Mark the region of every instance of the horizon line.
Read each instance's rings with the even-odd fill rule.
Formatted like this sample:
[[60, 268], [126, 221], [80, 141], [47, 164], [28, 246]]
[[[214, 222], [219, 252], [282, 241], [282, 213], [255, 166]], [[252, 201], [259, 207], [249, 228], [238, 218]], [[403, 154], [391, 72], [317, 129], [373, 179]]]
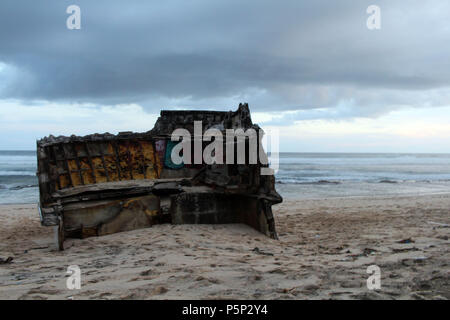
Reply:
[[[445, 155], [450, 155], [450, 152], [359, 152], [341, 151], [343, 152], [335, 151], [300, 151], [302, 152], [296, 151], [281, 151], [277, 153], [284, 154], [288, 153], [301, 154], [401, 154], [399, 155], [404, 154], [404, 155], [411, 154], [424, 154]], [[26, 149], [15, 149], [17, 150], [9, 149], [0, 149], [0, 152], [36, 152], [36, 150]], [[271, 154], [270, 150], [268, 153]], [[275, 154], [275, 152], [272, 153]]]

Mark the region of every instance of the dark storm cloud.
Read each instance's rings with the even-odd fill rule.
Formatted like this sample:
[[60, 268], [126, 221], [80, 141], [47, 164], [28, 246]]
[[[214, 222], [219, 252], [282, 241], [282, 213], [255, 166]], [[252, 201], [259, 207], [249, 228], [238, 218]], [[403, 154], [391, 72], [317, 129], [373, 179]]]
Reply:
[[[175, 103], [185, 106], [209, 107], [242, 99], [248, 100], [258, 111], [294, 110], [338, 107], [347, 101], [352, 109], [343, 114], [377, 115], [399, 106], [450, 105], [449, 95], [441, 94], [450, 83], [450, 53], [448, 20], [450, 5], [442, 1], [271, 1], [130, 1], [89, 1], [85, 0], [57, 1], [32, 1], [2, 0], [0, 6], [0, 82], [0, 98], [76, 102], [92, 102], [101, 104], [140, 103], [150, 111], [160, 110], [158, 103]], [[366, 8], [371, 4], [378, 4], [382, 10], [382, 30], [370, 31], [366, 28]], [[66, 29], [66, 7], [72, 4], [80, 5], [82, 15], [82, 30]]]

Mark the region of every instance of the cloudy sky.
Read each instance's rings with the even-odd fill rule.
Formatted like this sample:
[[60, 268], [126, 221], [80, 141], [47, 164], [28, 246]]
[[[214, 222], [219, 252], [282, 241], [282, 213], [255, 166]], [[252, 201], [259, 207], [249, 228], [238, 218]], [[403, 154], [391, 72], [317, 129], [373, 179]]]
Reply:
[[[41, 0], [37, 1], [0, 0], [0, 149], [33, 149], [37, 138], [50, 134], [87, 134], [97, 132], [146, 131], [152, 128], [160, 109], [203, 109], [226, 110], [235, 109], [240, 102], [248, 102], [255, 122], [268, 129], [275, 128], [281, 133], [281, 151], [386, 152], [450, 152], [450, 2], [442, 0], [421, 1], [411, 0], [398, 1], [364, 0], [266, 1], [262, 0], [190, 1]], [[81, 7], [81, 30], [70, 30], [66, 28], [67, 7], [73, 4]], [[366, 25], [368, 6], [374, 4], [381, 8], [381, 30], [369, 30]]]

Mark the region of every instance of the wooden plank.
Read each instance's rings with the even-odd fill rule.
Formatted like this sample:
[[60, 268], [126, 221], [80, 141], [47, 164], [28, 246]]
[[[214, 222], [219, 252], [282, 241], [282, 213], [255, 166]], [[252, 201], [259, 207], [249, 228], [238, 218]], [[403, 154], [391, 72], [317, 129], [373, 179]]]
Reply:
[[111, 141], [111, 144], [113, 148], [115, 154], [116, 164], [119, 181], [121, 181], [121, 174], [120, 157], [119, 155], [117, 143], [115, 141]]
[[92, 160], [88, 147], [87, 142], [84, 142], [84, 146], [88, 160], [89, 164], [91, 168], [91, 173], [94, 183], [96, 183], [96, 178], [95, 171]]
[[144, 176], [144, 179], [147, 179], [146, 168], [145, 156], [143, 147], [140, 141], [141, 140], [136, 140], [137, 144], [138, 144], [142, 159], [143, 162], [142, 167], [143, 172]]
[[130, 140], [128, 139], [126, 140], [127, 156], [128, 167], [130, 174], [130, 179], [133, 180], [132, 164], [131, 159], [130, 144]]
[[[78, 156], [77, 151], [74, 144], [72, 143], [70, 144], [74, 153], [74, 159], [77, 165], [78, 169], [79, 176], [82, 184], [84, 185], [85, 184], [82, 172], [81, 164], [80, 164]], [[67, 162], [67, 157], [66, 160]]]
[[110, 180], [107, 167], [106, 164], [106, 163], [102, 149], [102, 147], [100, 143], [98, 146], [102, 162], [103, 168], [104, 168], [106, 177], [108, 182], [110, 181]]
[[[58, 190], [61, 190], [61, 183], [59, 174], [58, 169], [58, 164], [56, 158], [56, 156], [54, 150], [54, 146], [49, 146], [48, 148], [50, 155], [53, 160], [55, 164], [56, 170], [56, 177], [57, 177], [56, 181], [58, 188]], [[48, 172], [49, 176], [50, 179], [50, 172]]]

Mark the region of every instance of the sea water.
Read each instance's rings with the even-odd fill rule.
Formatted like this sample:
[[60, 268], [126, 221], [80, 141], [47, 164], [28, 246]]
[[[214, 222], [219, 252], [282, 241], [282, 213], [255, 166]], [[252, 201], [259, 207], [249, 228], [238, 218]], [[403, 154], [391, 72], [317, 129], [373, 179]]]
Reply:
[[422, 154], [362, 153], [280, 153], [280, 167], [276, 175], [277, 189], [284, 197], [297, 199], [359, 196], [380, 196], [415, 195], [435, 193], [450, 193], [450, 154]]
[[36, 153], [35, 151], [0, 151], [0, 204], [21, 203], [37, 203], [39, 194], [38, 189], [38, 181], [36, 175], [37, 166]]
[[[435, 193], [450, 193], [450, 154], [409, 154], [321, 153], [279, 153], [280, 165], [276, 177], [276, 188], [283, 197], [293, 199], [309, 199], [334, 197], [415, 195]], [[36, 174], [37, 164], [35, 151], [0, 151], [0, 203], [37, 203], [39, 194]]]

